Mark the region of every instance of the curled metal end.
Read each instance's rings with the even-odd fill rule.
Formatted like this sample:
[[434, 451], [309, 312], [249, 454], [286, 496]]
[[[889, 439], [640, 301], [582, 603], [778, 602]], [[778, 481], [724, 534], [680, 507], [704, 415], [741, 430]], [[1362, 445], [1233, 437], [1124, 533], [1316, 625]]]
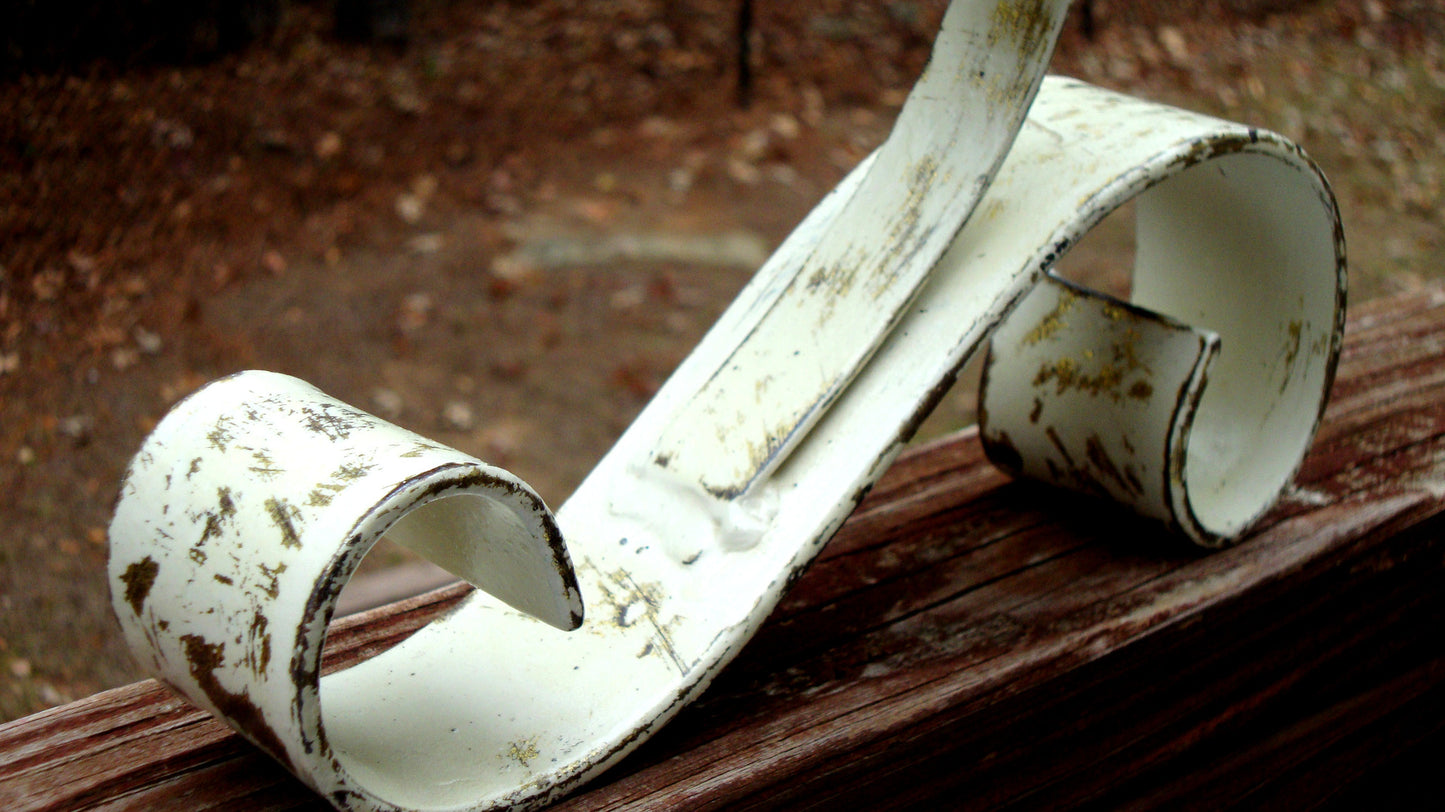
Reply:
[[385, 537], [409, 548], [513, 608], [566, 632], [580, 627], [583, 617], [582, 601], [575, 575], [555, 518], [534, 492], [518, 479], [499, 469], [464, 465], [453, 476], [429, 476], [429, 484], [419, 489], [405, 488], [398, 493], [402, 515], [383, 531]]
[[[1130, 302], [1122, 302], [1046, 276], [993, 336], [981, 399], [981, 434], [990, 457], [1006, 470], [1119, 501], [1144, 515], [1162, 520], [1200, 545], [1215, 547], [1239, 541], [1274, 503], [1297, 471], [1321, 417], [1342, 342], [1345, 289], [1345, 251], [1333, 196], [1318, 169], [1291, 142], [1271, 133], [1220, 123], [1160, 151], [1149, 162], [1120, 174], [1090, 200], [1096, 219], [1138, 194], [1137, 259]], [[1041, 125], [1067, 131], [1066, 112], [1096, 108], [1104, 92], [1062, 82], [1034, 112]], [[1185, 114], [1164, 110], [1154, 120], [1170, 116], [1188, 125]], [[1127, 110], [1109, 109], [1119, 121], [1130, 120]]]
[[[947, 92], [934, 104], [931, 81], [909, 99], [896, 134], [816, 209], [759, 274], [563, 509], [595, 619], [585, 634], [559, 635], [522, 614], [568, 630], [582, 623], [582, 597], [555, 518], [533, 491], [509, 473], [385, 423], [289, 377], [251, 371], [213, 384], [176, 407], [145, 442], [124, 483], [111, 531], [113, 606], [130, 645], [157, 675], [223, 718], [341, 809], [508, 809], [543, 803], [619, 759], [701, 690], [769, 614], [788, 582], [814, 557], [981, 342], [994, 335], [981, 408], [985, 444], [994, 460], [1015, 471], [1112, 497], [1211, 546], [1238, 539], [1269, 507], [1297, 468], [1316, 426], [1341, 343], [1344, 290], [1343, 244], [1333, 200], [1316, 167], [1280, 137], [1051, 78], [1028, 106], [1066, 2], [954, 3], [931, 75]], [[364, 554], [384, 535], [414, 549], [519, 611], [491, 605], [480, 593], [396, 648], [320, 679], [321, 648], [337, 596]], [[1044, 276], [1055, 258], [1111, 210], [1139, 197], [1138, 271], [1128, 304]]]
[[114, 610], [131, 648], [156, 674], [195, 702], [216, 712], [250, 739], [290, 766], [330, 761], [320, 714], [319, 683], [321, 648], [337, 597], [367, 551], [384, 536], [408, 546], [513, 608], [562, 630], [576, 629], [584, 619], [581, 592], [555, 519], [538, 495], [513, 475], [348, 406], [291, 377], [252, 370], [214, 382], [176, 406], [147, 439], [126, 473], [110, 530], [109, 572]]
[[1220, 337], [1048, 276], [994, 336], [981, 398], [984, 447], [992, 460], [1005, 470], [1114, 500], [1152, 518], [1175, 523], [1173, 491], [1182, 487], [1183, 450], [1209, 370], [1219, 353]]

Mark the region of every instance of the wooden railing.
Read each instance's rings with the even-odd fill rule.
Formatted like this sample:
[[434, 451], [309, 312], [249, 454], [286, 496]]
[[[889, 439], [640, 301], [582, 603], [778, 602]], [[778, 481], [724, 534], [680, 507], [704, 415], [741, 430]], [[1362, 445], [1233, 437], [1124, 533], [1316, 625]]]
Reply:
[[[1425, 753], [1445, 740], [1445, 336], [1445, 291], [1373, 302], [1355, 309], [1327, 418], [1292, 490], [1251, 539], [1229, 550], [1205, 554], [1107, 506], [1008, 479], [983, 461], [975, 431], [967, 431], [905, 454], [794, 587], [759, 634], [702, 698], [629, 759], [558, 806], [565, 810], [754, 808], [1216, 808], [1232, 803], [1295, 809], [1332, 801], [1342, 807], [1431, 784]], [[141, 682], [0, 726], [0, 808], [8, 810], [135, 809], [324, 809], [322, 801], [225, 727], [154, 682]], [[404, 637], [461, 597], [450, 588], [340, 621], [332, 629], [328, 664], [340, 668]]]

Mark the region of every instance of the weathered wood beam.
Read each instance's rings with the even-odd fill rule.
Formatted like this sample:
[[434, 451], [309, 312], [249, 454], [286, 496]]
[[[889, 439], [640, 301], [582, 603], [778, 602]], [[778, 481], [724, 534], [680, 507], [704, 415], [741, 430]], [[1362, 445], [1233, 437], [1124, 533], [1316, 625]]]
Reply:
[[[1445, 728], [1445, 655], [1438, 643], [1445, 605], [1445, 295], [1437, 290], [1357, 307], [1325, 422], [1293, 490], [1255, 537], [1232, 549], [1203, 555], [1110, 507], [1010, 480], [985, 463], [972, 430], [912, 451], [899, 461], [795, 586], [758, 636], [707, 692], [650, 743], [558, 809], [981, 807], [1214, 808], [1235, 801], [1297, 808], [1361, 790], [1421, 741], [1439, 741]], [[217, 722], [152, 681], [104, 693], [0, 727], [0, 807], [7, 809], [324, 809], [323, 802]], [[328, 664], [335, 669], [403, 639], [464, 594], [454, 587], [340, 621], [332, 628]]]

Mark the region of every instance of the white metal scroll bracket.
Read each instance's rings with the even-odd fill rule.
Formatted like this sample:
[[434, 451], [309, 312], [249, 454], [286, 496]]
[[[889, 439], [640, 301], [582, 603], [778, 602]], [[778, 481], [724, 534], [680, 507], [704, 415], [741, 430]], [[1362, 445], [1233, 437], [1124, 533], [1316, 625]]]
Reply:
[[[616, 762], [700, 692], [736, 653], [892, 459], [970, 357], [990, 339], [980, 429], [991, 458], [1007, 469], [1118, 500], [1208, 546], [1240, 539], [1290, 481], [1315, 431], [1340, 347], [1344, 306], [1344, 247], [1334, 200], [1319, 170], [1284, 137], [1043, 75], [1068, 4], [1063, 0], [956, 1], [947, 11], [932, 60], [885, 143], [825, 198], [769, 260], [572, 497], [553, 514], [529, 487], [507, 472], [376, 419], [287, 376], [249, 371], [210, 384], [177, 405], [145, 441], [123, 482], [111, 530], [112, 602], [129, 645], [157, 676], [225, 720], [341, 810], [474, 810], [541, 806]], [[413, 548], [480, 588], [394, 649], [322, 677], [319, 656], [337, 596], [366, 552], [384, 535]], [[1138, 232], [1133, 292], [1126, 303], [1051, 277], [1054, 261], [1107, 214], [1137, 200]]]

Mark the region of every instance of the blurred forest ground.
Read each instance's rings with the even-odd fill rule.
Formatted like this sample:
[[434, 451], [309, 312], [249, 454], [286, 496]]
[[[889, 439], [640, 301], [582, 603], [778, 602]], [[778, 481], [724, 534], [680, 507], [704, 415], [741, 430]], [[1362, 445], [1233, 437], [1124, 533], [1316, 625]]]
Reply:
[[[178, 4], [136, 0], [134, 18], [95, 11], [110, 27], [98, 60], [75, 59], [0, 23], [7, 62], [0, 84], [0, 721], [139, 678], [111, 619], [104, 575], [106, 528], [115, 488], [128, 458], [171, 403], [205, 381], [248, 366], [277, 369], [516, 472], [559, 504], [746, 279], [755, 243], [772, 247], [842, 175], [880, 141], [926, 58], [944, 1], [755, 3], [751, 106], [737, 104], [738, 3], [710, 0], [413, 2], [404, 32], [380, 45], [338, 40], [331, 8], [319, 2], [276, 3], [277, 16], [243, 47], [215, 32], [160, 37], [143, 22]], [[1052, 69], [1113, 88], [1277, 130], [1301, 142], [1323, 166], [1339, 192], [1352, 261], [1351, 296], [1356, 300], [1435, 283], [1445, 266], [1445, 13], [1437, 2], [1201, 0], [1168, 4], [1095, 0], [1091, 27], [1077, 4]], [[1125, 211], [1069, 256], [1076, 274], [1107, 289], [1127, 287], [1130, 225]], [[586, 253], [618, 234], [691, 239], [709, 255]], [[0, 10], [3, 24], [41, 6], [26, 0]], [[940, 419], [947, 428], [968, 417], [965, 404]], [[27, 42], [43, 70], [20, 67]], [[104, 2], [57, 6], [103, 11]]]

